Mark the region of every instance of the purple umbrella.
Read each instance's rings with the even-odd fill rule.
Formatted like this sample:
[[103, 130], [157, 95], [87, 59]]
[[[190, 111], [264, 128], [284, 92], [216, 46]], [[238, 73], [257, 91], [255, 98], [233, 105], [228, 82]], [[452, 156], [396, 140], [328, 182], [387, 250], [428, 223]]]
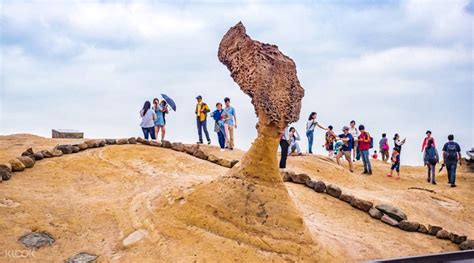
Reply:
[[176, 105], [173, 99], [172, 99], [168, 96], [165, 94], [161, 94], [161, 95], [163, 98], [167, 103], [173, 110], [174, 111], [176, 111]]

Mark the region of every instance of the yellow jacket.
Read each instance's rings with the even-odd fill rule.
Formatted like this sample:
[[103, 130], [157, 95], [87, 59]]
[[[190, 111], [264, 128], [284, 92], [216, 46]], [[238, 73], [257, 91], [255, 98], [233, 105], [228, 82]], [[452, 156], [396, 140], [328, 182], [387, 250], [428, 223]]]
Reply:
[[202, 121], [206, 120], [207, 116], [207, 113], [210, 112], [210, 108], [209, 107], [206, 103], [202, 102], [196, 105], [196, 109], [195, 111], [196, 117], [199, 117], [200, 121]]

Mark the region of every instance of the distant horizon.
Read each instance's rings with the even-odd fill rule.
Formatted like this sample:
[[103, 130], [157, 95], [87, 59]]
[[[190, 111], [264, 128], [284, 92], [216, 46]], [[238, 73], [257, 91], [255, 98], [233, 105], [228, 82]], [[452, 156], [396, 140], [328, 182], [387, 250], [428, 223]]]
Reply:
[[[198, 139], [194, 116], [195, 96], [202, 95], [211, 108], [225, 97], [230, 97], [237, 114], [236, 147], [247, 150], [256, 136], [256, 117], [248, 96], [243, 93], [217, 58], [218, 45], [224, 33], [241, 20], [254, 40], [275, 45], [296, 63], [298, 77], [305, 91], [299, 121], [294, 124], [302, 137], [301, 146], [306, 153], [305, 123], [311, 111], [318, 112], [318, 121], [324, 126], [332, 125], [337, 133], [352, 120], [364, 125], [374, 137], [376, 149], [382, 133], [386, 133], [391, 147], [394, 133], [407, 138], [401, 157], [402, 164], [422, 165], [421, 144], [427, 129], [432, 131], [439, 151], [450, 133], [462, 147], [462, 153], [474, 146], [474, 50], [473, 46], [474, 0], [388, 1], [296, 1], [291, 3], [263, 1], [222, 2], [208, 1], [181, 1], [177, 3], [148, 1], [139, 2], [129, 1], [118, 2], [90, 1], [84, 2], [0, 1], [0, 134], [30, 133], [49, 138], [52, 128], [77, 129], [94, 138], [142, 136], [138, 113], [144, 102], [165, 93], [176, 101], [178, 109], [167, 116], [167, 140], [193, 143]], [[324, 131], [316, 128], [313, 152], [324, 155]], [[213, 144], [218, 142], [210, 120], [208, 126]]]

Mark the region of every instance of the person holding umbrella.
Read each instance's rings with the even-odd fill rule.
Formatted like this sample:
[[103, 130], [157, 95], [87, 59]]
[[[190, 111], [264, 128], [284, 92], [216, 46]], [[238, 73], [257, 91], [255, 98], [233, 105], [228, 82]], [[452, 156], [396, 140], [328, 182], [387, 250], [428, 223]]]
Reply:
[[158, 135], [160, 130], [161, 130], [161, 140], [164, 140], [166, 132], [165, 124], [166, 126], [165, 116], [169, 111], [168, 112], [167, 102], [163, 99], [160, 103], [156, 97], [153, 101], [153, 109], [156, 115], [156, 118], [154, 122], [155, 124], [155, 135], [156, 139], [158, 139]]
[[209, 144], [211, 144], [211, 142], [209, 134], [207, 128], [207, 115], [210, 111], [210, 109], [208, 105], [202, 101], [202, 95], [201, 97], [200, 95], [196, 97], [197, 102], [195, 111], [197, 123], [197, 125], [199, 140], [196, 144], [202, 144], [203, 142], [202, 133], [203, 129], [208, 143]]

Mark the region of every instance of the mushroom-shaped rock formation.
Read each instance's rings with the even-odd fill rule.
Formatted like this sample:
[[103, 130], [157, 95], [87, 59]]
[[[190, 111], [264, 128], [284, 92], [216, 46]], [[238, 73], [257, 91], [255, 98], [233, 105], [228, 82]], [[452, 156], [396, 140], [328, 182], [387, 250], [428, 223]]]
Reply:
[[248, 36], [242, 23], [238, 23], [227, 32], [220, 43], [218, 57], [229, 69], [233, 78], [245, 93], [250, 96], [259, 120], [257, 126], [258, 136], [249, 150], [238, 164], [229, 170], [228, 174], [213, 181], [195, 186], [190, 191], [171, 191], [155, 198], [151, 204], [144, 201], [135, 210], [135, 227], [147, 229], [150, 234], [147, 238], [159, 240], [166, 239], [169, 247], [179, 248], [179, 256], [196, 256], [203, 260], [216, 261], [215, 255], [219, 255], [219, 261], [244, 261], [259, 262], [284, 261], [311, 262], [332, 260], [332, 256], [322, 250], [316, 236], [310, 234], [299, 212], [290, 198], [279, 172], [277, 161], [277, 154], [280, 132], [290, 123], [298, 120], [304, 91], [297, 80], [295, 63], [288, 57], [281, 53], [276, 46], [257, 42]]

